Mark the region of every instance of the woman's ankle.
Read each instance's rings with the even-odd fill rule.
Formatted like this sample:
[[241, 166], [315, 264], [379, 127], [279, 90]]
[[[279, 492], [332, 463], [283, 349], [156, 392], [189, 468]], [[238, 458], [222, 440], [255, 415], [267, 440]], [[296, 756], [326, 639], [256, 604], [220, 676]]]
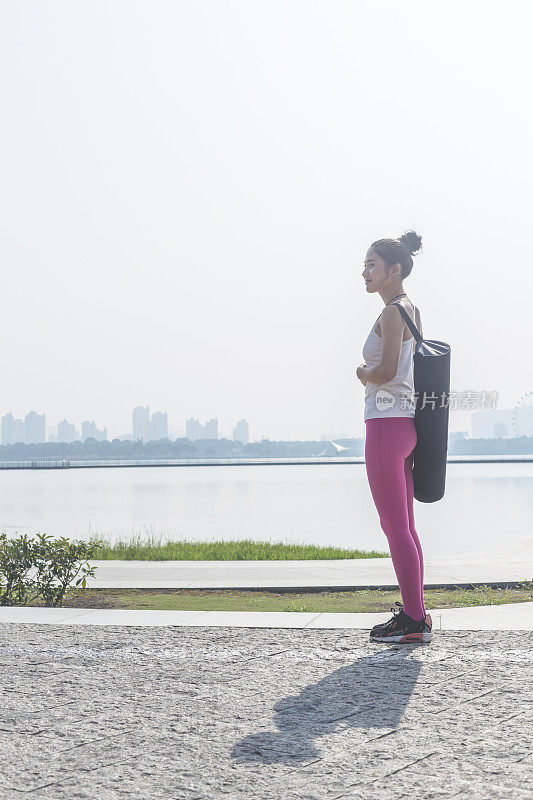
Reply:
[[422, 622], [425, 620], [426, 616], [426, 612], [424, 612], [424, 616], [422, 618], [418, 618], [415, 616], [410, 615], [405, 612], [414, 622]]

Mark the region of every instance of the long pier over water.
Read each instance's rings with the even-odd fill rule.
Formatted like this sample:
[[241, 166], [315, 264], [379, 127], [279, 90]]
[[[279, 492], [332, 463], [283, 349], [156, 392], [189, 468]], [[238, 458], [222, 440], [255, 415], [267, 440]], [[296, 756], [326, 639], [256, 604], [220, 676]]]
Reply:
[[[307, 457], [247, 458], [218, 458], [125, 459], [63, 460], [0, 461], [0, 469], [57, 469], [90, 468], [147, 467], [223, 466], [298, 465], [342, 464], [365, 464], [364, 457], [344, 456], [311, 456]], [[533, 463], [533, 455], [463, 455], [451, 456], [447, 459], [447, 463]]]

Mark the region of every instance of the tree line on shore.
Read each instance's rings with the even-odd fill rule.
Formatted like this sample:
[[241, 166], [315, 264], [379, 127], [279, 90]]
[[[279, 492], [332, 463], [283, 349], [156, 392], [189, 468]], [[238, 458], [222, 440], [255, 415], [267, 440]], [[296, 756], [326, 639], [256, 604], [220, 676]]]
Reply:
[[[101, 441], [90, 438], [83, 442], [77, 441], [71, 443], [51, 442], [35, 444], [20, 443], [0, 446], [0, 461], [127, 459], [208, 458], [307, 457], [323, 455], [355, 456], [364, 457], [364, 438], [338, 439], [335, 443], [347, 449], [339, 451], [331, 442], [321, 440], [311, 441], [276, 441], [267, 439], [246, 444], [227, 439], [189, 440], [185, 438], [165, 439], [150, 442], [121, 440]], [[448, 441], [448, 455], [524, 455], [533, 454], [533, 437], [524, 436], [512, 438], [473, 439], [454, 436]]]

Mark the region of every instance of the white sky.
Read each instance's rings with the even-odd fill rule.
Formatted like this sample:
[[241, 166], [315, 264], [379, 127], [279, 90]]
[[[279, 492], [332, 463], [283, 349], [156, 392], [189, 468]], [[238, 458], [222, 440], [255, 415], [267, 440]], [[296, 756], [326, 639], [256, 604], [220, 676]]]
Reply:
[[[452, 390], [498, 390], [500, 408], [512, 407], [532, 387], [532, 219], [531, 4], [471, 2], [300, 0], [171, 0], [4, 0], [0, 1], [0, 256], [3, 273], [0, 320], [2, 386], [0, 412], [22, 416], [31, 408], [46, 413], [48, 424], [92, 418], [114, 435], [131, 430], [131, 410], [137, 403], [168, 411], [170, 424], [181, 432], [187, 416], [218, 417], [220, 434], [229, 436], [237, 418], [250, 420], [252, 438], [315, 438], [332, 427], [363, 436], [364, 388], [354, 376], [365, 338], [383, 305], [379, 295], [367, 295], [361, 275], [365, 253], [373, 239], [399, 235], [411, 226], [423, 236], [424, 251], [403, 286], [421, 310], [425, 337], [448, 341], [452, 348]], [[451, 412], [450, 430], [468, 428], [469, 414]]]

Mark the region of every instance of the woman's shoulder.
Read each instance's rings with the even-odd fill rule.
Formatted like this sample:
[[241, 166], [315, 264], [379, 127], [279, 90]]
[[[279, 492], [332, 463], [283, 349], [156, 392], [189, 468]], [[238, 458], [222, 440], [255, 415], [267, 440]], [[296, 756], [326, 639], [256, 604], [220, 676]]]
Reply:
[[402, 306], [412, 320], [414, 321], [416, 326], [420, 329], [421, 318], [419, 309], [412, 300], [408, 299], [407, 298], [407, 302], [398, 302], [398, 305]]
[[[412, 335], [408, 329], [407, 331], [407, 325], [401, 313], [394, 309], [394, 304], [384, 306], [376, 323], [381, 334], [381, 325], [380, 325], [382, 318], [388, 318], [394, 321], [402, 319], [406, 327], [404, 331], [404, 340]], [[401, 305], [409, 317], [414, 321], [415, 325], [422, 335], [420, 311], [410, 299], [406, 302], [397, 301], [396, 305]]]
[[379, 319], [379, 323], [383, 320], [390, 320], [397, 325], [401, 322], [405, 322], [403, 314], [398, 310], [393, 307], [396, 305], [401, 306], [411, 319], [415, 319], [414, 314], [415, 308], [413, 303], [406, 304], [398, 302], [399, 303], [387, 305], [382, 309]]

